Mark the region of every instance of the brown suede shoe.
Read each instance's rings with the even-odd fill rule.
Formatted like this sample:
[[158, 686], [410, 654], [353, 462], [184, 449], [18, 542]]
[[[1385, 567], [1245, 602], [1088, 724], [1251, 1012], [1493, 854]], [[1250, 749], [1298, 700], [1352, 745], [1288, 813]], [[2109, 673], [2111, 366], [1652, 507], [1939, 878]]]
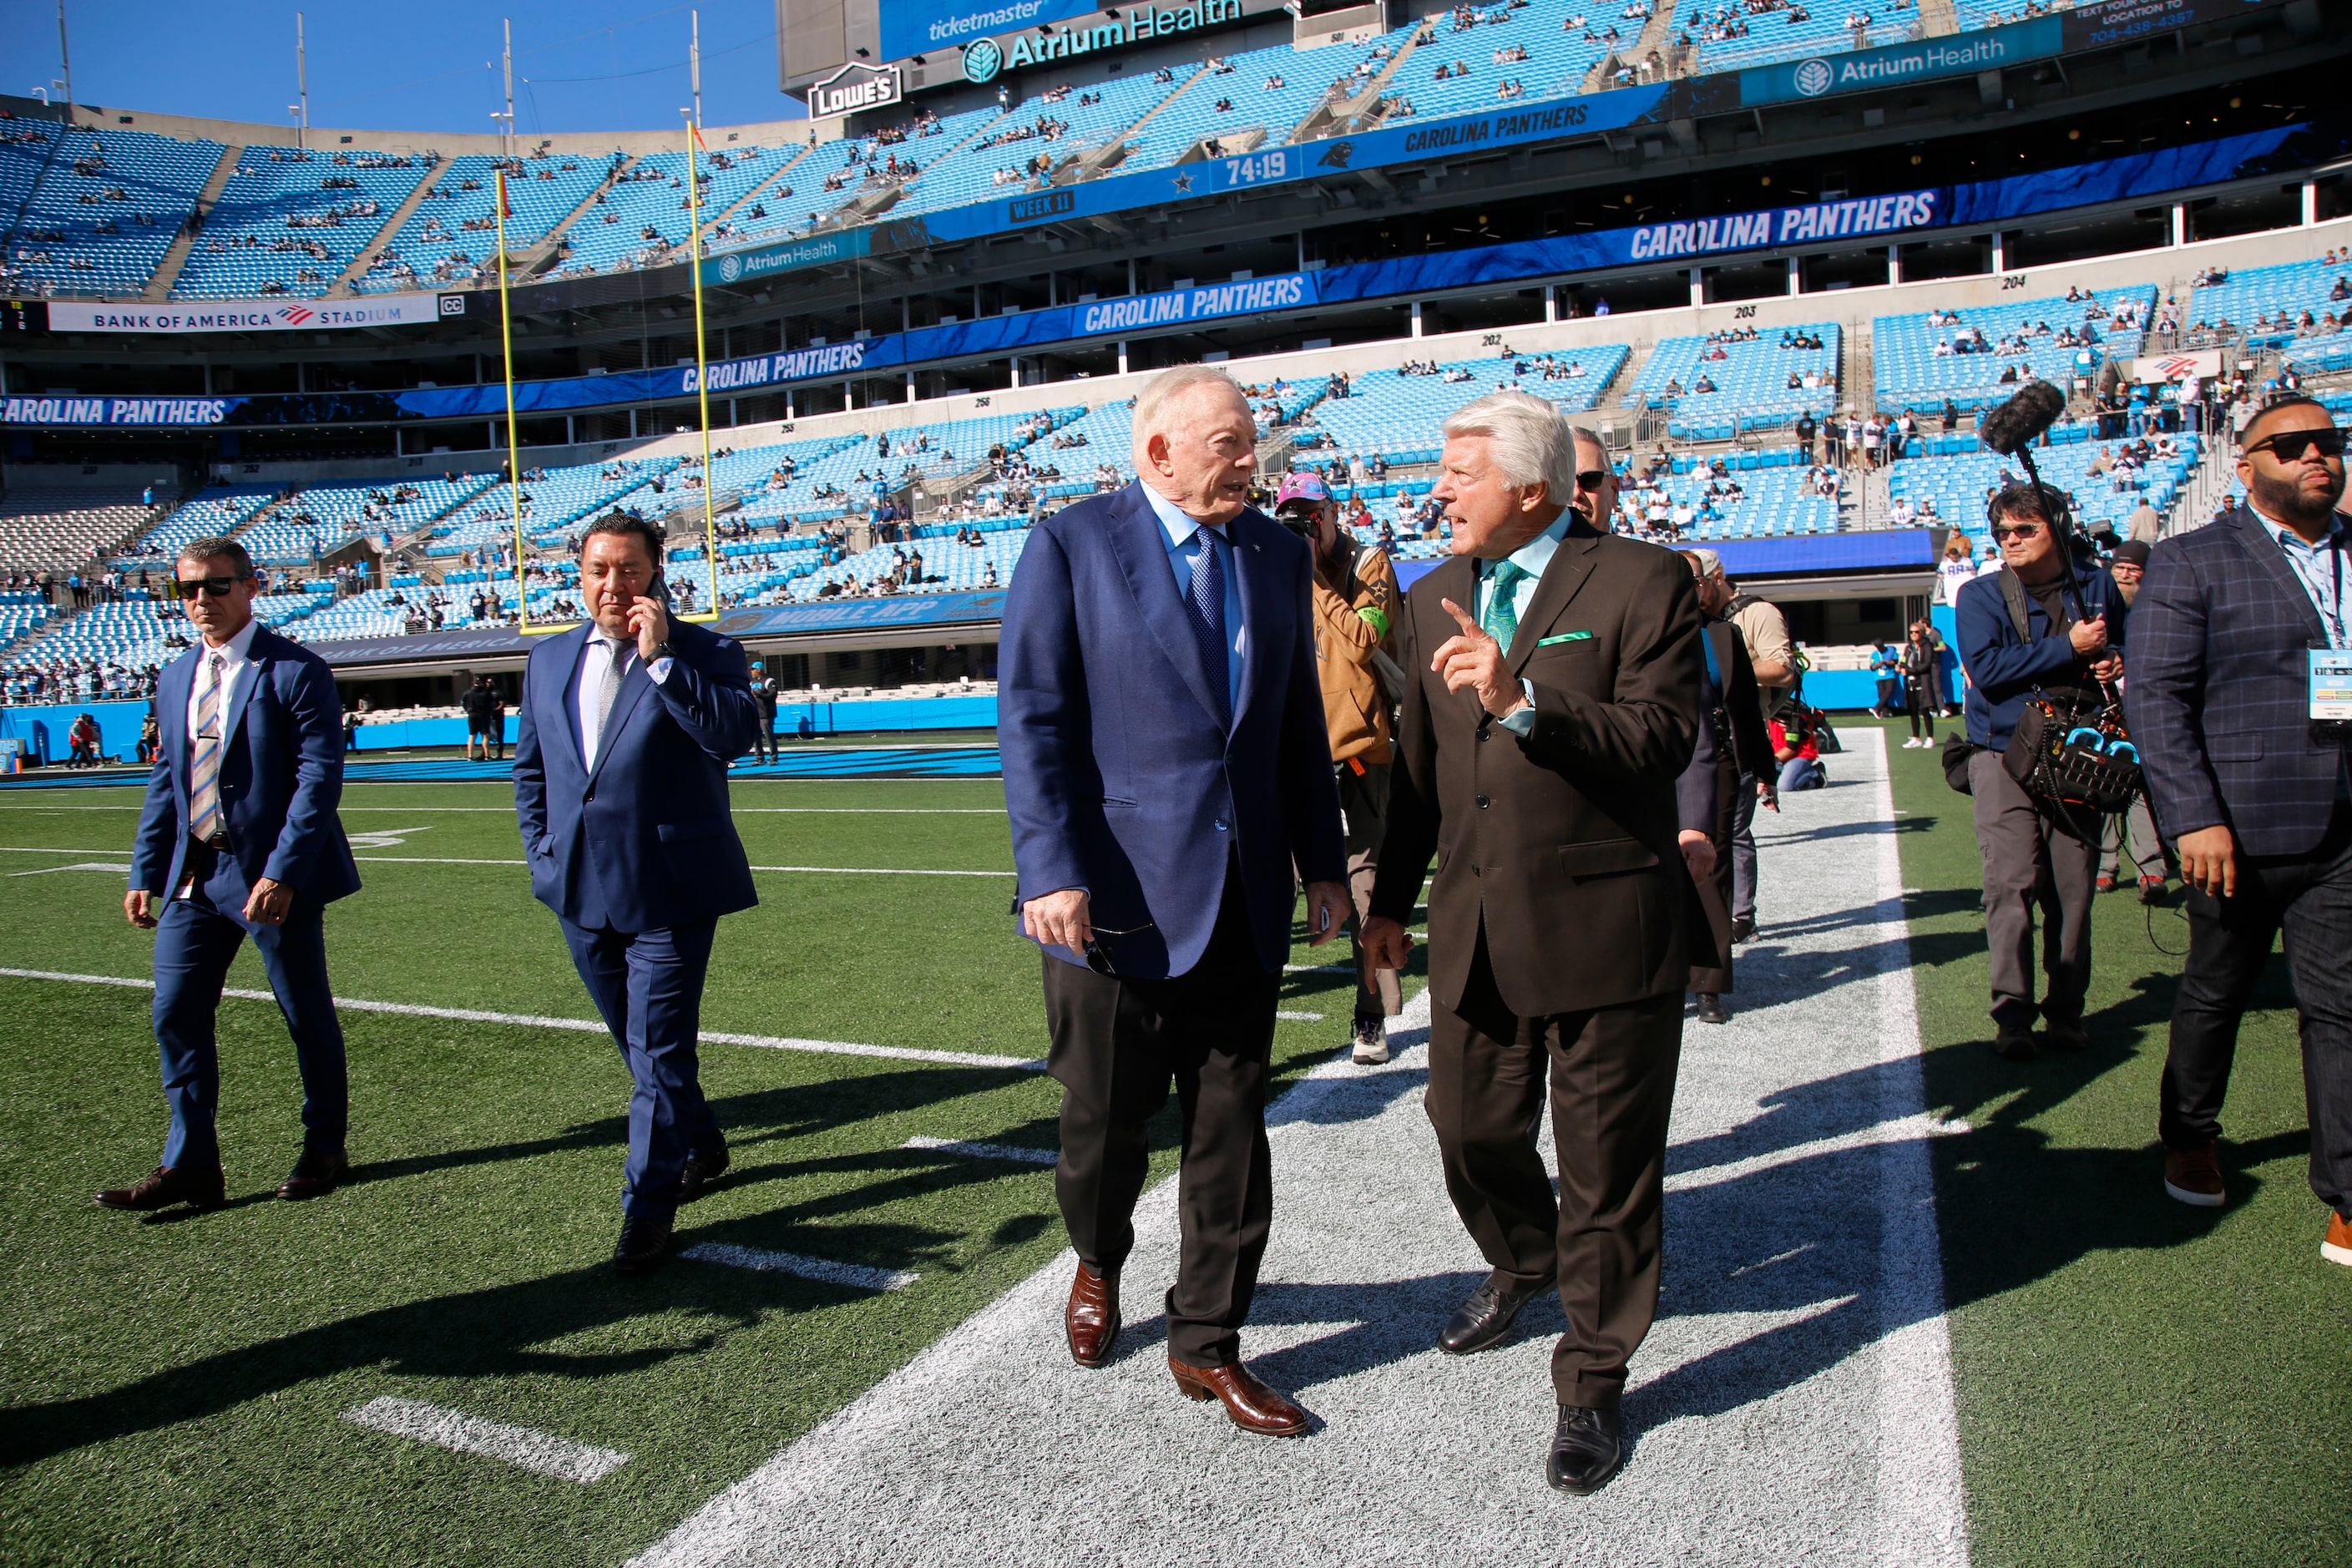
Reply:
[[2323, 1258], [2339, 1265], [2352, 1267], [2352, 1220], [2340, 1214], [2331, 1214], [2329, 1228], [2320, 1248]]
[[153, 1173], [130, 1187], [103, 1190], [95, 1194], [96, 1205], [112, 1209], [132, 1211], [154, 1211], [184, 1203], [199, 1209], [216, 1207], [225, 1203], [225, 1171], [218, 1168], [208, 1173], [178, 1167], [158, 1166]]
[[278, 1195], [281, 1200], [302, 1201], [323, 1195], [350, 1180], [350, 1165], [343, 1150], [318, 1151], [305, 1148], [289, 1174], [278, 1189]]
[[2226, 1202], [2226, 1188], [2212, 1140], [2194, 1149], [2165, 1148], [2165, 1193], [2178, 1202], [2194, 1206], [2219, 1207]]
[[1074, 1360], [1081, 1366], [1094, 1368], [1103, 1364], [1122, 1325], [1116, 1279], [1097, 1274], [1082, 1262], [1077, 1267], [1066, 1308], [1066, 1335]]
[[1295, 1436], [1307, 1433], [1308, 1415], [1285, 1395], [1258, 1380], [1238, 1363], [1210, 1368], [1193, 1367], [1170, 1357], [1169, 1366], [1181, 1391], [1196, 1401], [1221, 1400], [1234, 1423], [1246, 1432], [1268, 1436]]

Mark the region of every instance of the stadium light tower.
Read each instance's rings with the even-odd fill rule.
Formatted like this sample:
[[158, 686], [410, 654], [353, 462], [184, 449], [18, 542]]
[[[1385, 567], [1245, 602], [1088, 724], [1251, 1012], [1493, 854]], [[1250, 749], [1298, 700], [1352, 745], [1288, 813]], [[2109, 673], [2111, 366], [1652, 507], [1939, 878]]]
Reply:
[[506, 108], [503, 115], [505, 141], [501, 154], [507, 159], [511, 160], [514, 133], [514, 104], [511, 36], [511, 18], [502, 18], [504, 44], [502, 56]]
[[698, 8], [690, 12], [691, 26], [690, 47], [690, 81], [693, 102], [692, 112], [692, 123], [698, 130], [703, 123], [702, 95], [700, 62]]
[[297, 11], [298, 116], [298, 150], [307, 150], [308, 114], [307, 58], [304, 13]]
[[65, 0], [58, 0], [58, 12], [64, 100], [66, 110], [66, 122], [71, 126], [73, 112], [73, 96], [70, 79], [70, 63]]

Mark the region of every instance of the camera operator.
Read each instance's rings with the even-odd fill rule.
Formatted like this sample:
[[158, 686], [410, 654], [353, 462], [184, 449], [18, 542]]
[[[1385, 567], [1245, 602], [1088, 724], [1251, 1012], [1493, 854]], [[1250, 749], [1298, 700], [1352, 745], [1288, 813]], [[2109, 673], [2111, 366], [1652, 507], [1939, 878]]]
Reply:
[[[1982, 864], [1995, 1052], [2008, 1059], [2030, 1059], [2038, 1050], [2032, 1027], [2037, 1013], [2045, 1025], [2042, 1041], [2054, 1049], [2080, 1050], [2089, 1043], [2081, 1020], [2091, 963], [2090, 919], [2102, 823], [2097, 814], [2036, 800], [2011, 773], [2004, 756], [2030, 698], [2044, 692], [2063, 709], [2071, 699], [2094, 710], [2104, 701], [2096, 684], [2119, 678], [2126, 604], [2108, 574], [2076, 561], [2072, 535], [2060, 531], [2067, 500], [2050, 487], [2013, 480], [1993, 495], [1988, 509], [2003, 568], [1962, 585], [1954, 606], [1959, 657], [1969, 678], [1965, 713], [1969, 784]], [[2042, 916], [2047, 993], [2038, 1008], [2034, 1000], [2035, 916]]]
[[2336, 509], [2345, 487], [2345, 435], [2315, 399], [2294, 395], [2263, 406], [2242, 426], [2238, 470], [2251, 505], [2155, 546], [2137, 605], [2140, 625], [2128, 710], [2158, 825], [2179, 850], [2190, 929], [2189, 957], [2174, 1008], [2159, 1113], [2168, 1194], [2190, 1205], [2221, 1206], [2227, 1194], [2217, 1155], [2219, 1121], [2241, 1020], [2281, 931], [2297, 1003], [2310, 1128], [2310, 1186], [2332, 1213], [2322, 1257], [2352, 1266], [2352, 985], [2345, 957], [2352, 943], [2352, 780], [2347, 780], [2347, 727], [2326, 699], [2324, 665], [2352, 647], [2347, 595], [2347, 518]]
[[[1360, 931], [1376, 879], [1378, 848], [1387, 824], [1393, 694], [1402, 686], [1402, 671], [1385, 652], [1398, 595], [1394, 570], [1384, 551], [1361, 543], [1339, 525], [1339, 505], [1319, 474], [1301, 469], [1286, 477], [1274, 506], [1276, 519], [1308, 541], [1314, 558], [1312, 598], [1318, 670], [1345, 827], [1350, 892]], [[1352, 1059], [1360, 1065], [1389, 1061], [1384, 1019], [1402, 1011], [1399, 974], [1393, 970], [1370, 971], [1358, 961]]]

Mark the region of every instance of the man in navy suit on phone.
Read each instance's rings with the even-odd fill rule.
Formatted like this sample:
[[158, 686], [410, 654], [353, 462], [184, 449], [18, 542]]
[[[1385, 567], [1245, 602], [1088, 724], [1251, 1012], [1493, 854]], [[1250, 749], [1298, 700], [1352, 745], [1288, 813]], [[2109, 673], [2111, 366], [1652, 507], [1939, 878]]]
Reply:
[[662, 535], [646, 521], [617, 511], [591, 523], [581, 542], [580, 589], [591, 620], [533, 648], [527, 665], [514, 767], [517, 810], [536, 896], [556, 913], [578, 969], [633, 1075], [623, 1226], [613, 1260], [618, 1273], [648, 1273], [667, 1255], [676, 1207], [698, 1197], [730, 1163], [725, 1140], [698, 1088], [698, 1011], [718, 918], [757, 903], [747, 858], [730, 819], [727, 767], [751, 745], [759, 714], [740, 644], [670, 616], [664, 598]]
[[172, 1122], [160, 1167], [138, 1184], [97, 1194], [101, 1207], [146, 1211], [183, 1203], [207, 1208], [225, 1201], [225, 1180], [215, 1127], [219, 1086], [214, 1019], [230, 963], [250, 936], [292, 1035], [304, 1089], [304, 1150], [278, 1195], [295, 1200], [319, 1196], [346, 1179], [347, 1079], [344, 1044], [327, 978], [323, 906], [358, 890], [360, 880], [336, 813], [342, 780], [340, 711], [332, 673], [319, 657], [261, 626], [251, 608], [262, 582], [243, 545], [223, 537], [190, 540], [175, 561], [173, 586], [199, 636], [196, 644], [161, 672], [155, 705], [160, 741], [134, 843], [124, 914], [133, 927], [155, 930], [153, 1022]]
[[1304, 541], [1248, 506], [1256, 437], [1246, 398], [1221, 370], [1187, 365], [1157, 376], [1139, 396], [1132, 417], [1137, 483], [1069, 506], [1031, 532], [1005, 607], [1000, 669], [1000, 740], [1024, 931], [1042, 947], [1052, 1074], [1065, 1088], [1055, 1192], [1078, 1261], [1064, 1323], [1070, 1352], [1081, 1366], [1102, 1365], [1120, 1328], [1119, 1272], [1135, 1241], [1131, 1215], [1148, 1173], [1147, 1124], [1175, 1081], [1181, 1107], [1179, 1273], [1166, 1298], [1170, 1372], [1182, 1393], [1218, 1401], [1244, 1430], [1278, 1436], [1306, 1432], [1307, 1415], [1242, 1366], [1238, 1342], [1270, 1230], [1273, 1184], [1264, 1119], [1276, 1005], [1301, 879], [1315, 944], [1332, 939], [1350, 912], [1342, 829], [1312, 639], [1310, 553]]

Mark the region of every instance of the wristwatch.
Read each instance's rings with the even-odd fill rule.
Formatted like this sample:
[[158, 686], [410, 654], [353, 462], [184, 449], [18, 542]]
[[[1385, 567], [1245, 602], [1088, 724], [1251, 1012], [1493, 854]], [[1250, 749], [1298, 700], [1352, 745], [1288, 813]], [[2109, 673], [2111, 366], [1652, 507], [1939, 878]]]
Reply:
[[656, 645], [653, 652], [653, 657], [647, 663], [662, 659], [674, 658], [674, 648], [667, 639]]

